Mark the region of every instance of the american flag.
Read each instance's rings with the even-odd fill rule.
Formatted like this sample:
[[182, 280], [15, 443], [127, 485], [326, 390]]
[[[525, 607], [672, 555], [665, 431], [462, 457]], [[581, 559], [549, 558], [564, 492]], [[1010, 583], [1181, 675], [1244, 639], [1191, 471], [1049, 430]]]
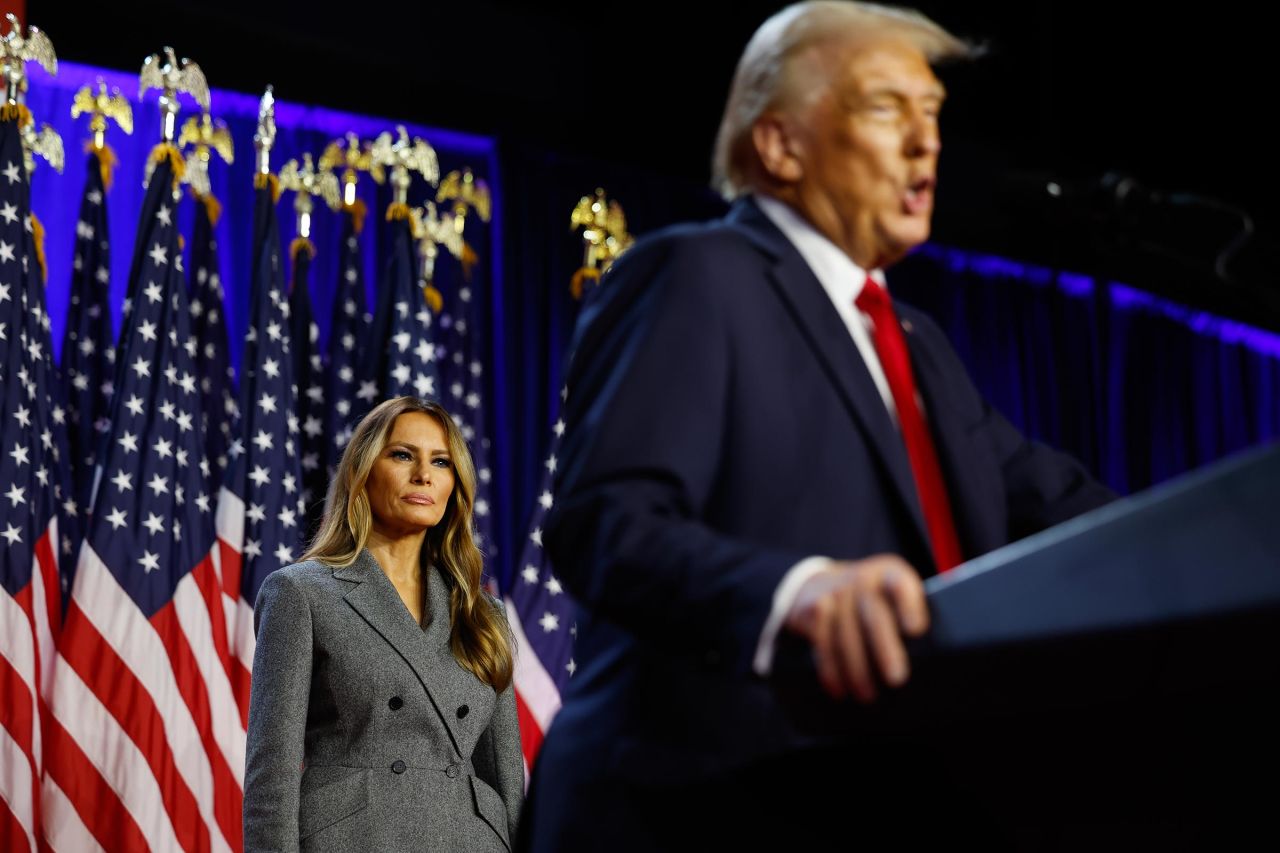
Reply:
[[378, 297], [378, 309], [373, 322], [370, 351], [362, 354], [366, 369], [357, 392], [362, 416], [379, 400], [404, 395], [435, 397], [438, 393], [437, 361], [439, 350], [433, 339], [433, 319], [420, 284], [409, 220], [397, 217], [390, 224], [390, 251]]
[[290, 345], [292, 352], [298, 416], [301, 421], [301, 499], [305, 508], [302, 526], [308, 537], [317, 529], [322, 511], [328, 477], [321, 458], [325, 448], [324, 420], [325, 408], [323, 365], [318, 339], [318, 328], [314, 321], [309, 289], [309, 270], [315, 249], [309, 240], [299, 239], [292, 246], [292, 281], [289, 299]]
[[[542, 533], [546, 515], [554, 504], [553, 489], [560, 446], [565, 427], [563, 420], [558, 418], [554, 425], [541, 485], [520, 559], [506, 595], [508, 618], [520, 652], [516, 659], [514, 681], [526, 768], [532, 768], [546, 732], [562, 703], [561, 697], [576, 669], [573, 653], [576, 603], [563, 589], [543, 548]], [[587, 301], [598, 291], [594, 287], [582, 297]], [[561, 389], [561, 405], [567, 397], [568, 388]]]
[[54, 674], [43, 793], [44, 831], [54, 850], [239, 850], [245, 732], [230, 680], [226, 615], [213, 552], [213, 505], [197, 463], [204, 451], [195, 354], [174, 213], [179, 199], [172, 173], [177, 149], [162, 144], [140, 216], [108, 436], [101, 460], [102, 472], [67, 611]]
[[235, 375], [229, 359], [230, 344], [225, 315], [225, 299], [220, 275], [215, 232], [221, 208], [214, 196], [197, 194], [191, 245], [191, 268], [194, 272], [189, 307], [193, 335], [196, 339], [205, 445], [200, 464], [207, 477], [209, 494], [216, 494], [227, 467], [232, 425], [238, 416]]
[[324, 434], [326, 445], [322, 461], [327, 473], [331, 476], [351, 435], [357, 411], [357, 373], [362, 345], [369, 340], [369, 331], [372, 319], [367, 311], [364, 279], [362, 269], [359, 235], [364, 211], [349, 207], [344, 209], [340, 257], [338, 267], [340, 278], [335, 294], [329, 340], [326, 398]]
[[4, 416], [0, 428], [0, 636], [0, 802], [0, 848], [9, 851], [36, 850], [41, 822], [40, 782], [48, 750], [42, 724], [50, 691], [60, 607], [56, 544], [59, 477], [66, 477], [65, 459], [60, 460], [53, 417], [66, 415], [57, 407], [49, 318], [45, 308], [43, 283], [35, 272], [27, 179], [16, 117], [0, 119], [0, 353], [0, 391], [4, 399]]
[[[69, 419], [68, 428], [71, 471], [74, 483], [73, 497], [80, 507], [88, 507], [99, 446], [110, 424], [108, 416], [114, 388], [115, 345], [109, 308], [110, 258], [103, 163], [97, 152], [91, 151], [87, 159], [87, 174], [77, 225], [69, 308], [62, 350], [62, 368]], [[66, 553], [66, 563], [74, 564], [74, 554]]]
[[544, 736], [561, 704], [561, 696], [575, 670], [573, 651], [575, 602], [567, 595], [556, 577], [542, 545], [542, 530], [546, 514], [553, 505], [552, 486], [564, 424], [562, 420], [557, 420], [539, 494], [519, 564], [506, 595], [507, 612], [518, 650], [514, 678], [523, 750], [527, 769], [532, 767]]
[[296, 412], [289, 330], [289, 301], [284, 286], [274, 188], [266, 184], [256, 190], [253, 251], [252, 312], [242, 365], [240, 419], [235, 428], [228, 469], [218, 500], [217, 527], [223, 580], [230, 610], [232, 669], [241, 719], [247, 722], [250, 677], [255, 646], [253, 608], [259, 587], [268, 573], [298, 560], [303, 520], [298, 442], [300, 426]]
[[493, 478], [489, 462], [490, 441], [485, 430], [484, 377], [479, 331], [480, 324], [470, 283], [455, 265], [443, 271], [445, 278], [454, 278], [453, 286], [444, 288], [444, 305], [438, 323], [443, 358], [439, 368], [443, 381], [440, 396], [468, 442], [477, 472], [476, 496], [474, 513], [477, 543], [485, 555], [486, 565], [491, 567], [496, 556], [496, 538], [493, 534], [492, 499]]

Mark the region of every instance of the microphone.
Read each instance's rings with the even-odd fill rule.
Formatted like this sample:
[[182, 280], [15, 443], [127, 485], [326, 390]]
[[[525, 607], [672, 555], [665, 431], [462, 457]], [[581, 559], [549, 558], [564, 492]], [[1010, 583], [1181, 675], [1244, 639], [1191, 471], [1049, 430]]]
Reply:
[[1138, 236], [1147, 247], [1158, 247], [1185, 260], [1189, 248], [1213, 239], [1213, 270], [1221, 278], [1229, 281], [1228, 264], [1255, 232], [1254, 223], [1248, 212], [1239, 206], [1217, 199], [1189, 192], [1166, 192], [1148, 188], [1131, 174], [1117, 170], [1110, 170], [1100, 175], [1083, 179], [1066, 178], [1046, 171], [1009, 171], [996, 177], [996, 194], [1014, 207], [1025, 209], [1029, 206], [1069, 217], [1086, 219], [1110, 231]]
[[1161, 192], [1150, 190], [1131, 175], [1120, 171], [1109, 171], [1101, 175], [1081, 180], [1063, 177], [1051, 172], [1037, 171], [1004, 172], [997, 180], [997, 194], [1014, 203], [1028, 203], [1059, 208], [1069, 208], [1076, 212], [1107, 216], [1136, 214], [1145, 209], [1168, 203], [1171, 197]]

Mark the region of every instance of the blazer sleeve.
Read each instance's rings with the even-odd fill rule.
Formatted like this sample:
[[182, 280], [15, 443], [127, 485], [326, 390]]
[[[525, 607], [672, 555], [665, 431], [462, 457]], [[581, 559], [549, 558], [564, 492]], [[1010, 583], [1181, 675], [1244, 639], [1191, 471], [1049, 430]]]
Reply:
[[[496, 697], [495, 709], [488, 725], [478, 740], [471, 760], [477, 776], [498, 792], [506, 808], [508, 824], [508, 838], [515, 839], [523, 799], [525, 778], [522, 745], [514, 692], [514, 681]], [[507, 611], [501, 601], [485, 593], [485, 597], [505, 620]], [[518, 652], [512, 643], [513, 656]]]
[[789, 569], [810, 554], [773, 551], [722, 533], [706, 517], [717, 483], [723, 438], [729, 425], [734, 361], [731, 307], [742, 298], [743, 275], [764, 276], [761, 260], [738, 238], [699, 233], [672, 233], [635, 246], [607, 273], [580, 322], [567, 381], [566, 429], [560, 451], [555, 504], [547, 520], [545, 542], [558, 576], [587, 610], [674, 654], [713, 657], [729, 668], [747, 674], [778, 584]]
[[498, 695], [494, 712], [489, 725], [479, 738], [472, 762], [477, 776], [498, 792], [506, 808], [508, 825], [508, 838], [515, 839], [524, 795], [524, 779], [523, 756], [513, 684], [509, 684], [505, 690]]
[[244, 851], [295, 851], [299, 849], [299, 808], [305, 732], [312, 670], [313, 632], [311, 609], [303, 590], [288, 572], [278, 570], [269, 575], [260, 589], [255, 608], [256, 649], [254, 657], [246, 753], [243, 817]]

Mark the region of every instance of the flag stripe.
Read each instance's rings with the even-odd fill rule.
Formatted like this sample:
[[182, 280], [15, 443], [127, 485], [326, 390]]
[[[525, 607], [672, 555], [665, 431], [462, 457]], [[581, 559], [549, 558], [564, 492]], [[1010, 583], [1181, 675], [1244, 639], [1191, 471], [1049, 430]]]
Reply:
[[[218, 739], [213, 728], [215, 724], [208, 691], [199, 671], [199, 666], [176, 611], [183, 586], [192, 581], [189, 574], [180, 583], [171, 606], [164, 607], [152, 617], [151, 622], [164, 640], [179, 690], [195, 721], [207, 763], [200, 761], [194, 778], [184, 773], [196, 796], [203, 817], [207, 820], [212, 816], [216, 819], [224, 838], [234, 841], [240, 834], [242, 799], [242, 781], [231, 767], [244, 765], [244, 731], [238, 727], [237, 708], [231, 701], [220, 708], [223, 723], [237, 730], [239, 748]], [[230, 700], [230, 683], [224, 683], [226, 698]], [[210, 811], [210, 792], [213, 797]]]
[[[55, 724], [64, 731], [49, 730], [57, 746], [51, 753], [49, 772], [60, 786], [73, 794], [79, 812], [103, 845], [112, 849], [137, 850], [205, 850], [209, 848], [208, 830], [195, 817], [194, 803], [186, 790], [189, 807], [179, 811], [167, 808], [167, 803], [184, 785], [175, 773], [157, 776], [146, 755], [120, 727], [119, 722], [73, 668], [60, 661], [58, 677], [55, 681], [54, 708], [75, 708], [75, 714], [61, 714]], [[73, 604], [68, 613], [63, 643], [74, 643], [79, 628], [93, 629]], [[164, 732], [158, 720], [148, 720], [155, 736], [142, 738], [145, 745], [155, 740], [163, 742]], [[139, 729], [141, 712], [126, 707], [126, 715]], [[109, 666], [123, 669], [118, 662], [102, 659], [102, 671], [110, 678]], [[85, 769], [96, 769], [96, 781]], [[59, 816], [51, 813], [48, 820], [56, 822]], [[84, 750], [87, 746], [95, 750], [92, 754]], [[85, 568], [82, 560], [78, 573]]]
[[[199, 764], [198, 774], [206, 778], [210, 775], [207, 756], [197, 750], [182, 750], [175, 754], [169, 745], [196, 742], [195, 732], [186, 737], [175, 737], [152, 693], [130, 671], [73, 600], [68, 610], [62, 653], [63, 659], [77, 675], [76, 684], [94, 695], [104, 712], [113, 716], [120, 731], [113, 736], [80, 743], [100, 767], [104, 752], [128, 739], [139, 752], [159, 786], [164, 808], [169, 814], [184, 849], [206, 849], [208, 845], [208, 830], [199, 819], [200, 808], [188, 774], [179, 773], [176, 760]], [[68, 717], [84, 713], [83, 707], [74, 704], [59, 707], [78, 708], [75, 714], [61, 716], [66, 726]], [[135, 807], [136, 802], [126, 798], [126, 803], [145, 826], [145, 822]], [[83, 560], [77, 573], [86, 571]], [[174, 702], [170, 686], [169, 703]]]
[[3, 680], [5, 698], [0, 704], [0, 722], [7, 728], [23, 750], [34, 757], [33, 751], [35, 736], [32, 722], [37, 716], [36, 692], [35, 653], [30, 641], [31, 636], [29, 611], [32, 586], [28, 585], [21, 590], [15, 600], [0, 590], [0, 676]]
[[[11, 736], [10, 721], [2, 718], [9, 714], [11, 704], [25, 706], [25, 702], [14, 703], [6, 699], [0, 706], [0, 747], [0, 841], [4, 842], [0, 849], [16, 851], [35, 848], [36, 805], [35, 788], [38, 783], [36, 771], [29, 752], [20, 742]], [[0, 659], [0, 685], [5, 688], [4, 695], [11, 698], [22, 694], [12, 691], [14, 687], [25, 692], [25, 687], [19, 680], [16, 686], [12, 681], [17, 679], [16, 674]], [[20, 724], [30, 729], [32, 720], [24, 714]]]
[[[154, 709], [171, 745], [202, 743], [204, 750], [181, 749], [171, 755], [184, 781], [199, 803], [201, 816], [212, 826], [214, 815], [222, 815], [221, 826], [228, 826], [228, 811], [239, 811], [239, 784], [229, 767], [243, 767], [243, 733], [237, 732], [234, 745], [228, 750], [215, 741], [209, 719], [209, 696], [190, 651], [189, 639], [181, 630], [169, 603], [147, 623], [87, 542], [83, 547], [73, 603], [76, 612], [82, 612], [100, 633], [100, 646], [77, 668], [87, 681], [85, 666], [91, 666], [95, 654], [113, 662], [106, 668], [122, 680], [139, 686], [138, 701]], [[223, 688], [223, 713], [234, 721], [239, 718], [229, 700], [229, 685]], [[179, 583], [174, 599], [186, 594], [183, 587], [193, 587], [195, 580], [189, 572]], [[229, 839], [238, 838], [240, 822], [237, 815], [230, 822]], [[81, 649], [64, 637], [64, 657]], [[70, 609], [66, 631], [72, 630]], [[156, 745], [168, 755], [167, 744]], [[120, 706], [107, 702], [114, 712]], [[130, 722], [120, 720], [126, 730]]]
[[[35, 553], [38, 570], [33, 572], [31, 586], [33, 598], [32, 614], [36, 644], [36, 669], [39, 680], [39, 695], [46, 700], [52, 688], [52, 664], [55, 654], [57, 635], [61, 621], [61, 607], [60, 584], [55, 545], [57, 538], [57, 518], [53, 515], [44, 533], [35, 542]], [[38, 762], [40, 757], [39, 734], [37, 730], [35, 754]]]
[[233, 491], [224, 487], [219, 491], [216, 515], [216, 531], [219, 542], [220, 568], [224, 589], [229, 597], [235, 599], [239, 597], [242, 568], [241, 552], [243, 548], [245, 523], [245, 508], [243, 500]]
[[247, 672], [252, 670], [253, 660], [256, 649], [256, 636], [254, 630], [254, 616], [253, 603], [240, 598], [236, 604], [236, 649], [235, 656]]
[[[40, 819], [38, 798], [35, 794], [42, 767], [40, 726], [37, 722], [44, 710], [35, 689], [35, 653], [31, 644], [30, 616], [32, 587], [37, 583], [38, 573], [33, 573], [32, 583], [21, 589], [16, 600], [0, 589], [0, 698], [0, 779], [0, 801], [9, 804], [10, 816], [25, 833], [34, 833]], [[19, 849], [15, 840], [12, 845], [0, 849]], [[10, 837], [7, 829], [0, 837]]]
[[515, 695], [521, 740], [522, 751], [525, 761], [527, 775], [538, 754], [545, 736], [545, 731], [540, 727], [518, 690]]
[[251, 605], [247, 620], [242, 612], [241, 592], [243, 563], [241, 552], [244, 543], [245, 515], [244, 501], [231, 489], [224, 487], [219, 494], [216, 520], [218, 540], [216, 549], [221, 568], [228, 633], [230, 676], [244, 726], [247, 727], [254, 640]]
[[[240, 705], [240, 712], [247, 728], [247, 724], [251, 686], [252, 661], [255, 649], [256, 638], [254, 637], [252, 608], [248, 608], [243, 600], [238, 599], [227, 606], [234, 612], [236, 631], [238, 635], [236, 642], [232, 665], [233, 686]], [[247, 616], [242, 612], [248, 610]]]
[[519, 651], [516, 658], [514, 677], [518, 692], [540, 730], [545, 732], [561, 706], [560, 695], [554, 681], [543, 666], [523, 629], [517, 608], [508, 597], [507, 606], [510, 627]]
[[[182, 628], [182, 641], [192, 653], [209, 699], [210, 717], [209, 725], [223, 755], [233, 769], [237, 787], [244, 784], [244, 720], [239, 719], [239, 707], [232, 692], [225, 638], [227, 626], [223, 620], [223, 595], [212, 570], [212, 560], [206, 560], [179, 583], [173, 594], [174, 614]], [[223, 642], [191, 647], [185, 638], [217, 636], [223, 634]]]
[[[229, 627], [224, 618], [225, 612], [222, 601], [225, 597], [222, 585], [219, 555], [222, 546], [216, 540], [209, 554], [191, 573], [200, 599], [199, 607], [204, 610], [206, 622], [201, 626], [206, 633], [194, 634], [188, 632], [190, 636], [210, 636], [216, 661], [222, 668], [224, 677], [231, 677]], [[206, 681], [210, 681], [212, 675], [206, 673]]]
[[[59, 818], [55, 821], [46, 820], [42, 827], [44, 841], [51, 850], [67, 853], [106, 853], [82, 820], [68, 796], [52, 779], [51, 775], [46, 775], [42, 788], [41, 799], [45, 811], [56, 813]], [[97, 779], [101, 782], [95, 771], [90, 771]]]
[[34, 836], [28, 832], [20, 819], [10, 809], [7, 803], [0, 801], [0, 848], [9, 853], [19, 853], [26, 850], [34, 850]]

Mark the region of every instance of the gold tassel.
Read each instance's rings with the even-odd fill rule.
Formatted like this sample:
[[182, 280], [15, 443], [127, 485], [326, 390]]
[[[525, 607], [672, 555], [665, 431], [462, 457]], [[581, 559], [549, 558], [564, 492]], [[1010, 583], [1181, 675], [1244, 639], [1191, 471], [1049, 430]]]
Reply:
[[218, 199], [211, 193], [203, 196], [192, 189], [192, 194], [198, 203], [204, 205], [211, 227], [216, 227], [222, 211], [222, 207]]
[[468, 243], [464, 241], [460, 261], [465, 280], [469, 282], [471, 279], [471, 274], [474, 267], [478, 262], [478, 257], [475, 251]]
[[343, 210], [350, 214], [352, 218], [354, 231], [357, 234], [361, 234], [367, 210], [366, 206], [362, 200], [357, 199], [351, 204], [343, 203]]
[[113, 181], [114, 169], [118, 163], [118, 158], [113, 149], [104, 143], [103, 147], [100, 149], [95, 146], [93, 140], [87, 140], [84, 146], [85, 152], [96, 155], [98, 159], [101, 178], [105, 189], [110, 190]]
[[293, 240], [290, 245], [290, 258], [295, 264], [300, 253], [305, 251], [308, 255], [308, 259], [314, 259], [316, 253], [316, 249], [313, 243], [308, 238], [298, 237]]
[[437, 315], [442, 310], [443, 302], [442, 294], [434, 285], [428, 284], [423, 287], [423, 293], [429, 308]]
[[409, 220], [411, 217], [411, 212], [408, 205], [400, 202], [393, 202], [388, 206], [386, 214], [386, 221]]
[[40, 268], [42, 282], [47, 281], [47, 274], [44, 241], [45, 243], [45, 229], [33, 210], [30, 215], [32, 230], [33, 243], [37, 261]]
[[592, 281], [598, 282], [601, 276], [600, 270], [585, 266], [576, 271], [571, 280], [570, 287], [571, 293], [574, 299], [581, 299], [585, 283], [588, 279]]
[[271, 191], [273, 203], [278, 202], [281, 192], [279, 180], [274, 174], [258, 172], [254, 176], [254, 186], [257, 190], [269, 187]]
[[24, 104], [9, 104], [5, 103], [0, 109], [0, 121], [16, 121], [19, 127], [22, 128], [32, 124], [33, 119], [29, 109]]
[[173, 145], [169, 143], [160, 143], [153, 148], [151, 157], [157, 165], [167, 160], [170, 162], [173, 172], [173, 181], [175, 188], [185, 173], [185, 162], [179, 150]]

